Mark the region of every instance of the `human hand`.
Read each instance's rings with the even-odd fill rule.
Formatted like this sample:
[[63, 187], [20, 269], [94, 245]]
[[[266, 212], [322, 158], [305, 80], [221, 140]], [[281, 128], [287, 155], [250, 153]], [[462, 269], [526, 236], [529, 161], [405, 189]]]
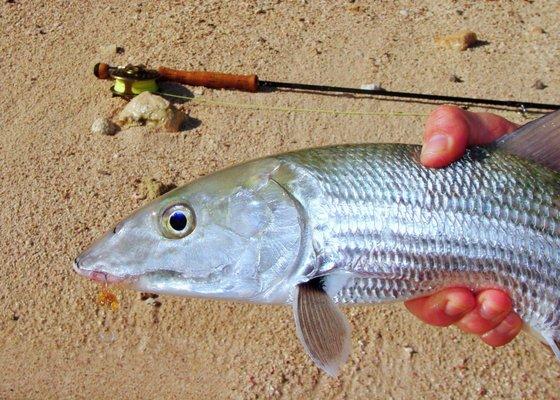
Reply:
[[[449, 288], [432, 295], [404, 302], [408, 310], [424, 322], [436, 326], [446, 326], [454, 324], [465, 332], [478, 335], [483, 342], [495, 347], [507, 344], [520, 332], [523, 323], [519, 316], [512, 310], [512, 301], [506, 293], [493, 289], [484, 290], [476, 294], [466, 288]], [[487, 144], [492, 142], [501, 136], [517, 129], [517, 125], [501, 117], [488, 113], [473, 113], [454, 106], [440, 106], [432, 112], [428, 119], [424, 136], [424, 144], [421, 155], [421, 161], [424, 166], [436, 168], [445, 167], [463, 156], [468, 146]]]

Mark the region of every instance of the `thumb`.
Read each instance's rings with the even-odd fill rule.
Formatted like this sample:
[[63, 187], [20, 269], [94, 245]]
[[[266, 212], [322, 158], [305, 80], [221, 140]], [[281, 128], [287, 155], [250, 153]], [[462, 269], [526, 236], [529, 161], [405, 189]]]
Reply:
[[492, 142], [501, 136], [511, 132], [519, 126], [497, 115], [486, 113], [475, 113], [464, 110], [458, 107], [445, 105], [437, 108], [428, 116], [424, 137], [424, 144], [421, 155], [421, 161], [425, 166], [437, 168], [447, 166], [463, 156], [467, 146], [487, 144]]

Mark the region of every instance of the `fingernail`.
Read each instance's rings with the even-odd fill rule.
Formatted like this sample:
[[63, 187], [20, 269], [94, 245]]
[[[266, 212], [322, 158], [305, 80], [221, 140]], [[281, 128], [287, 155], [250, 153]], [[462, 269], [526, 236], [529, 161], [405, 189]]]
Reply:
[[449, 148], [449, 137], [446, 135], [438, 133], [431, 137], [424, 145], [422, 153], [427, 154], [436, 154], [444, 152]]
[[465, 309], [462, 303], [456, 302], [452, 299], [446, 303], [444, 310], [445, 314], [450, 317], [457, 317], [463, 314], [469, 310]]
[[483, 318], [487, 320], [492, 321], [498, 318], [499, 317], [503, 316], [504, 312], [503, 308], [499, 308], [495, 307], [493, 302], [491, 301], [483, 301], [480, 307], [480, 314]]

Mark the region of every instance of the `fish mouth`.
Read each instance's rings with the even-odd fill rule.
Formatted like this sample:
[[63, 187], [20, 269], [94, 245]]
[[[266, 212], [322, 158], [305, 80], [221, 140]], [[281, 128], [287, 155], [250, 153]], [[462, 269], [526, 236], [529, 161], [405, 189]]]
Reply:
[[89, 279], [96, 282], [106, 284], [112, 284], [121, 283], [125, 281], [127, 277], [122, 277], [116, 276], [106, 272], [98, 270], [89, 270], [81, 268], [79, 262], [79, 258], [75, 258], [73, 265], [73, 270], [79, 275]]

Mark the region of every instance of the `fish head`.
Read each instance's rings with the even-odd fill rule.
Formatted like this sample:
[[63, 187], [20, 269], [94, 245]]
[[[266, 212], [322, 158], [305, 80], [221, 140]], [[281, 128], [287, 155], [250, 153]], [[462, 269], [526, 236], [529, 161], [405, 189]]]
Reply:
[[81, 275], [100, 282], [119, 283], [141, 291], [186, 296], [241, 300], [264, 303], [286, 303], [289, 292], [288, 280], [296, 274], [304, 227], [299, 204], [273, 177], [280, 164], [273, 159], [264, 159], [227, 169], [200, 179], [166, 194], [135, 212], [83, 252], [75, 261], [74, 269]]

